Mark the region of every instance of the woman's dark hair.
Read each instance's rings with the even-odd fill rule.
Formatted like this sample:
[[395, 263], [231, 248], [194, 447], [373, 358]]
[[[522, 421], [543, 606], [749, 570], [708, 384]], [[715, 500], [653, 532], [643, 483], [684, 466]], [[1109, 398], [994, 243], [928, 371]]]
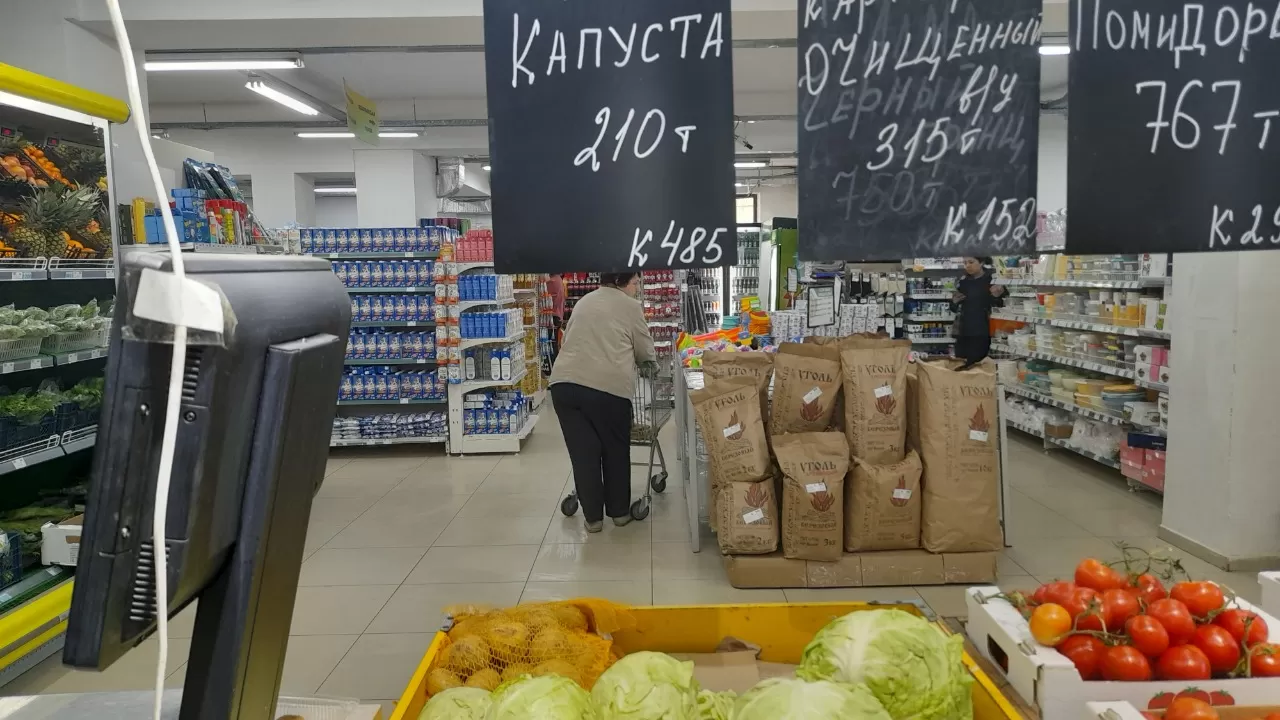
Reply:
[[625, 288], [639, 273], [602, 273], [600, 277], [600, 285], [618, 288]]

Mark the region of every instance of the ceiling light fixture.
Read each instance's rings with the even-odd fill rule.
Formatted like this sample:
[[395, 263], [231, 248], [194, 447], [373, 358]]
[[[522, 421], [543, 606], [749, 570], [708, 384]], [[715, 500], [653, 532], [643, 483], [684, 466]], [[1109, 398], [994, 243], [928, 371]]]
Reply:
[[1070, 46], [1066, 44], [1054, 45], [1045, 44], [1039, 47], [1039, 54], [1046, 56], [1059, 56], [1068, 55], [1070, 52]]
[[416, 138], [419, 136], [419, 132], [401, 131], [380, 131], [378, 134], [380, 138]]
[[82, 124], [105, 127], [106, 122], [90, 115], [58, 106], [53, 104], [3, 91], [0, 91], [0, 105], [6, 105]]
[[314, 187], [314, 193], [321, 195], [357, 195], [357, 187], [341, 187], [327, 186]]
[[755, 169], [764, 168], [768, 166], [767, 162], [751, 161], [747, 161], [745, 162], [735, 162], [733, 167], [743, 169]]
[[272, 87], [260, 80], [251, 80], [246, 83], [245, 87], [263, 96], [300, 113], [312, 116], [320, 114], [317, 109], [294, 97]]
[[491, 171], [491, 166], [489, 165], [484, 165], [483, 164], [482, 169], [487, 172]]
[[[341, 131], [299, 131], [294, 133], [296, 137], [306, 139], [350, 139], [355, 138], [355, 134], [351, 132]], [[413, 131], [380, 131], [377, 135], [381, 138], [418, 138], [421, 133]]]
[[238, 53], [233, 55], [226, 53], [179, 53], [150, 53], [144, 63], [145, 70], [149, 72], [184, 71], [236, 71], [297, 69], [304, 67], [301, 55], [297, 53]]

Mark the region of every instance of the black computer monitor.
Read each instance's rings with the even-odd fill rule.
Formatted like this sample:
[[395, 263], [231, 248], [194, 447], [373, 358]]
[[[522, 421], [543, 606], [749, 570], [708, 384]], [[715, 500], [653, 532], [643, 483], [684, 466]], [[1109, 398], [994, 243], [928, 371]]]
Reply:
[[[181, 411], [168, 504], [167, 528], [169, 617], [199, 599], [180, 716], [184, 719], [273, 719], [312, 501], [323, 477], [350, 321], [349, 297], [326, 261], [312, 258], [197, 253], [184, 255], [186, 276], [219, 290], [228, 320], [219, 344], [196, 332], [186, 352]], [[101, 670], [147, 638], [157, 628], [152, 515], [172, 353], [172, 328], [137, 318], [131, 311], [143, 271], [170, 271], [169, 253], [137, 250], [123, 253], [106, 372], [106, 383], [63, 657], [66, 665]]]

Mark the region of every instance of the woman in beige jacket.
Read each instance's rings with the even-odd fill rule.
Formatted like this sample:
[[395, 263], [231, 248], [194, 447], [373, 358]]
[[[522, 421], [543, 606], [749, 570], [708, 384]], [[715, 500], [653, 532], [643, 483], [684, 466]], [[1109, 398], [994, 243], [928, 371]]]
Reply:
[[638, 273], [602, 274], [600, 287], [582, 298], [573, 309], [565, 330], [562, 347], [553, 367], [550, 392], [570, 456], [576, 491], [582, 507], [588, 533], [601, 532], [606, 511], [618, 527], [630, 523], [630, 435], [632, 411], [631, 400], [636, 383], [636, 365], [656, 361], [652, 340], [641, 304], [635, 299], [640, 286]]

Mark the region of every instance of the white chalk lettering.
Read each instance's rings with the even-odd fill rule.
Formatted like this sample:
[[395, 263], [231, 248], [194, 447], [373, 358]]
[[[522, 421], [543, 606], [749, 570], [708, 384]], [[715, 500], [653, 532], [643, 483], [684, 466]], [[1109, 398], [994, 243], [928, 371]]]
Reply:
[[673, 130], [681, 139], [681, 152], [687, 154], [688, 145], [691, 134], [697, 129], [696, 126], [689, 125], [687, 126], [680, 126], [673, 129]]
[[[1215, 31], [1214, 38], [1217, 45], [1221, 47], [1225, 47], [1231, 44], [1235, 40], [1241, 29], [1241, 21], [1239, 15], [1234, 8], [1229, 5], [1225, 5], [1219, 9], [1215, 24]], [[1224, 18], [1230, 22], [1230, 32], [1224, 39], [1223, 34]]]
[[[666, 129], [666, 121], [665, 114], [660, 110], [656, 109], [652, 109], [645, 116], [638, 131], [634, 144], [633, 151], [638, 159], [642, 159], [646, 158], [654, 152], [658, 146]], [[655, 115], [659, 122], [656, 134], [652, 143], [647, 150], [642, 152], [640, 149], [641, 140], [651, 120]]]
[[555, 66], [558, 60], [560, 67], [560, 74], [566, 73], [567, 52], [566, 41], [564, 34], [558, 30], [554, 32], [552, 50], [546, 72], [546, 75], [551, 76]]
[[1261, 244], [1264, 238], [1258, 235], [1258, 230], [1261, 222], [1263, 211], [1262, 205], [1256, 205], [1252, 211], [1254, 221], [1249, 230], [1242, 234], [1240, 241], [1240, 245]]
[[667, 264], [673, 265], [683, 237], [684, 230], [682, 227], [674, 242], [671, 241], [671, 235], [675, 227], [675, 222], [671, 221], [668, 230], [661, 244], [662, 248], [671, 250]]
[[1254, 7], [1253, 3], [1249, 3], [1246, 10], [1244, 34], [1237, 61], [1243, 64], [1245, 56], [1249, 50], [1251, 39], [1254, 35], [1260, 35], [1267, 29], [1268, 21], [1268, 13], [1261, 8]]
[[[950, 121], [950, 117], [943, 117], [936, 120], [927, 142], [925, 152], [921, 158], [922, 163], [927, 164], [937, 162], [941, 157], [945, 155], [949, 148], [949, 139], [945, 129], [948, 125]], [[936, 152], [930, 154], [928, 149], [933, 146], [936, 140], [938, 144]]]
[[985, 73], [986, 77], [984, 82], [984, 66], [977, 66], [972, 73], [965, 91], [960, 100], [959, 108], [962, 115], [969, 114], [975, 96], [980, 96], [980, 100], [970, 119], [970, 125], [976, 124], [980, 118], [986, 103], [990, 90], [998, 75], [1000, 69], [993, 64]]
[[1103, 15], [1101, 8], [1101, 0], [1094, 0], [1094, 4], [1092, 30], [1092, 49], [1098, 49], [1099, 45], [1099, 34], [1101, 19]]
[[1178, 20], [1178, 16], [1175, 14], [1168, 17], [1168, 23], [1166, 26], [1166, 17], [1162, 15], [1159, 16], [1156, 47], [1165, 49], [1171, 52], [1175, 51]]
[[650, 55], [648, 51], [648, 46], [651, 33], [655, 31], [662, 32], [664, 28], [662, 24], [658, 23], [654, 23], [647, 27], [643, 36], [641, 50], [642, 50], [641, 57], [644, 63], [651, 63], [656, 61], [661, 57], [657, 53]]
[[595, 141], [591, 146], [580, 151], [575, 158], [574, 165], [579, 167], [590, 160], [593, 172], [599, 171], [600, 167], [597, 150], [606, 133], [611, 114], [610, 108], [604, 107], [597, 114], [594, 122], [600, 126], [600, 131]]
[[1143, 49], [1150, 49], [1151, 31], [1151, 17], [1149, 13], [1145, 13], [1135, 10], [1133, 13], [1131, 49], [1138, 49], [1140, 44]]
[[959, 58], [966, 44], [965, 39], [965, 34], [971, 29], [965, 25], [960, 25], [957, 29], [953, 44], [951, 49], [947, 56], [947, 61], [949, 62]]
[[642, 248], [654, 239], [652, 230], [646, 231], [642, 240], [640, 228], [636, 228], [633, 239], [633, 243], [628, 263], [628, 267], [644, 266], [647, 262], [648, 258], [647, 254], [641, 252]]
[[1233, 222], [1234, 214], [1232, 210], [1228, 209], [1221, 209], [1215, 204], [1213, 207], [1213, 214], [1210, 228], [1209, 247], [1212, 250], [1218, 243], [1225, 247], [1231, 243], [1231, 236], [1223, 232], [1221, 228], [1223, 224]]
[[940, 246], [944, 247], [958, 245], [962, 242], [964, 234], [963, 227], [967, 212], [967, 203], [961, 203], [958, 207], [953, 206], [948, 209], [948, 220], [944, 226], [942, 236], [940, 240]]
[[513, 20], [514, 25], [513, 34], [513, 57], [512, 88], [518, 87], [519, 73], [524, 72], [531, 86], [535, 81], [535, 74], [523, 65], [532, 47], [533, 41], [540, 31], [540, 22], [535, 18], [529, 36], [524, 46], [523, 52], [520, 51], [519, 36], [519, 14], [515, 13]]
[[1263, 126], [1258, 147], [1261, 149], [1266, 149], [1269, 136], [1269, 132], [1271, 128], [1271, 118], [1280, 117], [1280, 110], [1273, 110], [1271, 111], [1265, 111], [1254, 113], [1253, 117], [1259, 119], [1264, 119]]
[[1106, 23], [1106, 35], [1107, 41], [1111, 48], [1117, 50], [1122, 49], [1126, 43], [1126, 28], [1123, 17], [1117, 11], [1111, 10], [1107, 12]]
[[1269, 34], [1269, 39], [1276, 39], [1280, 38], [1280, 3], [1278, 3], [1276, 10], [1273, 16]]
[[[728, 228], [716, 228], [713, 232], [711, 237], [704, 251], [703, 262], [709, 265], [714, 265], [720, 261], [723, 255], [723, 250], [719, 244], [718, 239], [721, 234], [728, 234]], [[714, 249], [714, 255], [707, 254]]]
[[[876, 40], [872, 40], [868, 53], [866, 65], [863, 75], [864, 79], [872, 76], [873, 74], [878, 75], [883, 71], [890, 48], [890, 44], [887, 40], [883, 44], [883, 48], [879, 47], [881, 43]], [[877, 58], [876, 52], [879, 48], [880, 53]]]
[[1164, 120], [1164, 111], [1167, 92], [1167, 83], [1163, 81], [1146, 81], [1135, 84], [1136, 94], [1140, 96], [1146, 88], [1157, 88], [1159, 92], [1159, 98], [1157, 104], [1157, 113], [1156, 120], [1145, 125], [1153, 130], [1153, 136], [1150, 153], [1155, 154], [1158, 148], [1161, 132], [1164, 128], [1169, 127], [1170, 123]]
[[1236, 128], [1235, 117], [1237, 112], [1241, 90], [1241, 81], [1219, 81], [1212, 84], [1211, 88], [1215, 95], [1220, 87], [1232, 87], [1233, 91], [1231, 104], [1226, 121], [1213, 127], [1222, 133], [1220, 144], [1219, 155], [1225, 154], [1231, 131]]
[[[805, 56], [805, 76], [803, 80], [810, 95], [815, 96], [819, 95], [825, 87], [828, 80], [830, 67], [829, 62], [825, 48], [819, 43], [813, 43], [807, 50]], [[815, 64], [814, 60], [815, 54], [821, 61], [822, 66], [820, 76], [814, 78]]]
[[[1175, 108], [1171, 131], [1171, 136], [1175, 144], [1184, 149], [1193, 149], [1198, 146], [1200, 138], [1200, 124], [1182, 109], [1187, 95], [1193, 87], [1203, 88], [1203, 83], [1199, 80], [1192, 80], [1185, 85], [1179, 95]], [[1191, 124], [1194, 134], [1190, 140], [1184, 141], [1179, 138], [1179, 123], [1182, 119]]]
[[992, 109], [992, 114], [999, 114], [1012, 102], [1013, 96], [1013, 92], [1016, 88], [1018, 77], [1017, 73], [1003, 75], [1000, 79], [999, 90], [1002, 98]]
[[597, 28], [584, 28], [580, 30], [580, 43], [578, 55], [577, 67], [580, 71], [584, 66], [584, 57], [587, 44], [587, 36], [590, 34], [595, 36], [595, 68], [601, 68], [601, 48], [603, 37], [603, 32]]
[[690, 244], [680, 253], [680, 259], [682, 263], [691, 263], [695, 261], [697, 247], [707, 238], [707, 232], [704, 228], [696, 227], [690, 234]]
[[673, 18], [670, 22], [670, 31], [675, 33], [677, 24], [683, 24], [681, 51], [680, 57], [683, 59], [687, 58], [687, 53], [689, 33], [690, 27], [693, 22], [701, 23], [703, 14], [699, 13], [698, 14], [686, 15]]
[[614, 66], [619, 68], [624, 67], [628, 64], [634, 49], [635, 40], [638, 26], [633, 22], [628, 39], [624, 42], [622, 38], [613, 26], [609, 28], [611, 34], [624, 52], [623, 60], [614, 62]]
[[969, 48], [968, 55], [980, 54], [986, 51], [991, 29], [990, 24], [980, 23], [973, 29], [972, 38], [969, 43]]
[[[1175, 48], [1175, 69], [1180, 69], [1181, 63], [1181, 56], [1183, 52], [1198, 52], [1202, 57], [1206, 53], [1206, 47], [1201, 39], [1204, 9], [1202, 5], [1189, 3], [1183, 6], [1183, 25], [1180, 45]], [[1193, 31], [1190, 16], [1195, 13], [1195, 25]]]
[[848, 87], [857, 83], [858, 78], [849, 74], [857, 47], [859, 35], [853, 34], [847, 45], [842, 38], [837, 38], [833, 44], [832, 56], [842, 51], [846, 53], [845, 61], [841, 73], [839, 82], [842, 87]]
[[614, 152], [612, 158], [614, 162], [618, 161], [625, 137], [635, 116], [635, 109], [631, 108], [628, 113], [627, 117], [618, 133], [615, 136], [616, 143]]
[[893, 161], [895, 153], [893, 146], [894, 141], [899, 128], [897, 123], [890, 123], [882, 128], [878, 136], [878, 138], [881, 142], [876, 151], [886, 154], [883, 160], [874, 164], [869, 160], [867, 166], [868, 170], [877, 171], [888, 166]]
[[723, 22], [722, 13], [715, 13], [711, 20], [701, 53], [700, 59], [706, 60], [709, 51], [713, 46], [715, 49], [715, 55], [718, 59], [721, 55], [724, 43], [723, 32]]
[[804, 21], [804, 27], [809, 28], [811, 21], [821, 19], [825, 9], [825, 0], [807, 0]]
[[1033, 20], [1027, 20], [1024, 28], [1024, 23], [1018, 23], [1013, 26], [1010, 37], [1011, 43], [1015, 45], [1022, 45], [1032, 25]]
[[1007, 47], [1012, 27], [1012, 21], [1006, 21], [997, 25], [991, 45], [991, 49], [1003, 49]]

